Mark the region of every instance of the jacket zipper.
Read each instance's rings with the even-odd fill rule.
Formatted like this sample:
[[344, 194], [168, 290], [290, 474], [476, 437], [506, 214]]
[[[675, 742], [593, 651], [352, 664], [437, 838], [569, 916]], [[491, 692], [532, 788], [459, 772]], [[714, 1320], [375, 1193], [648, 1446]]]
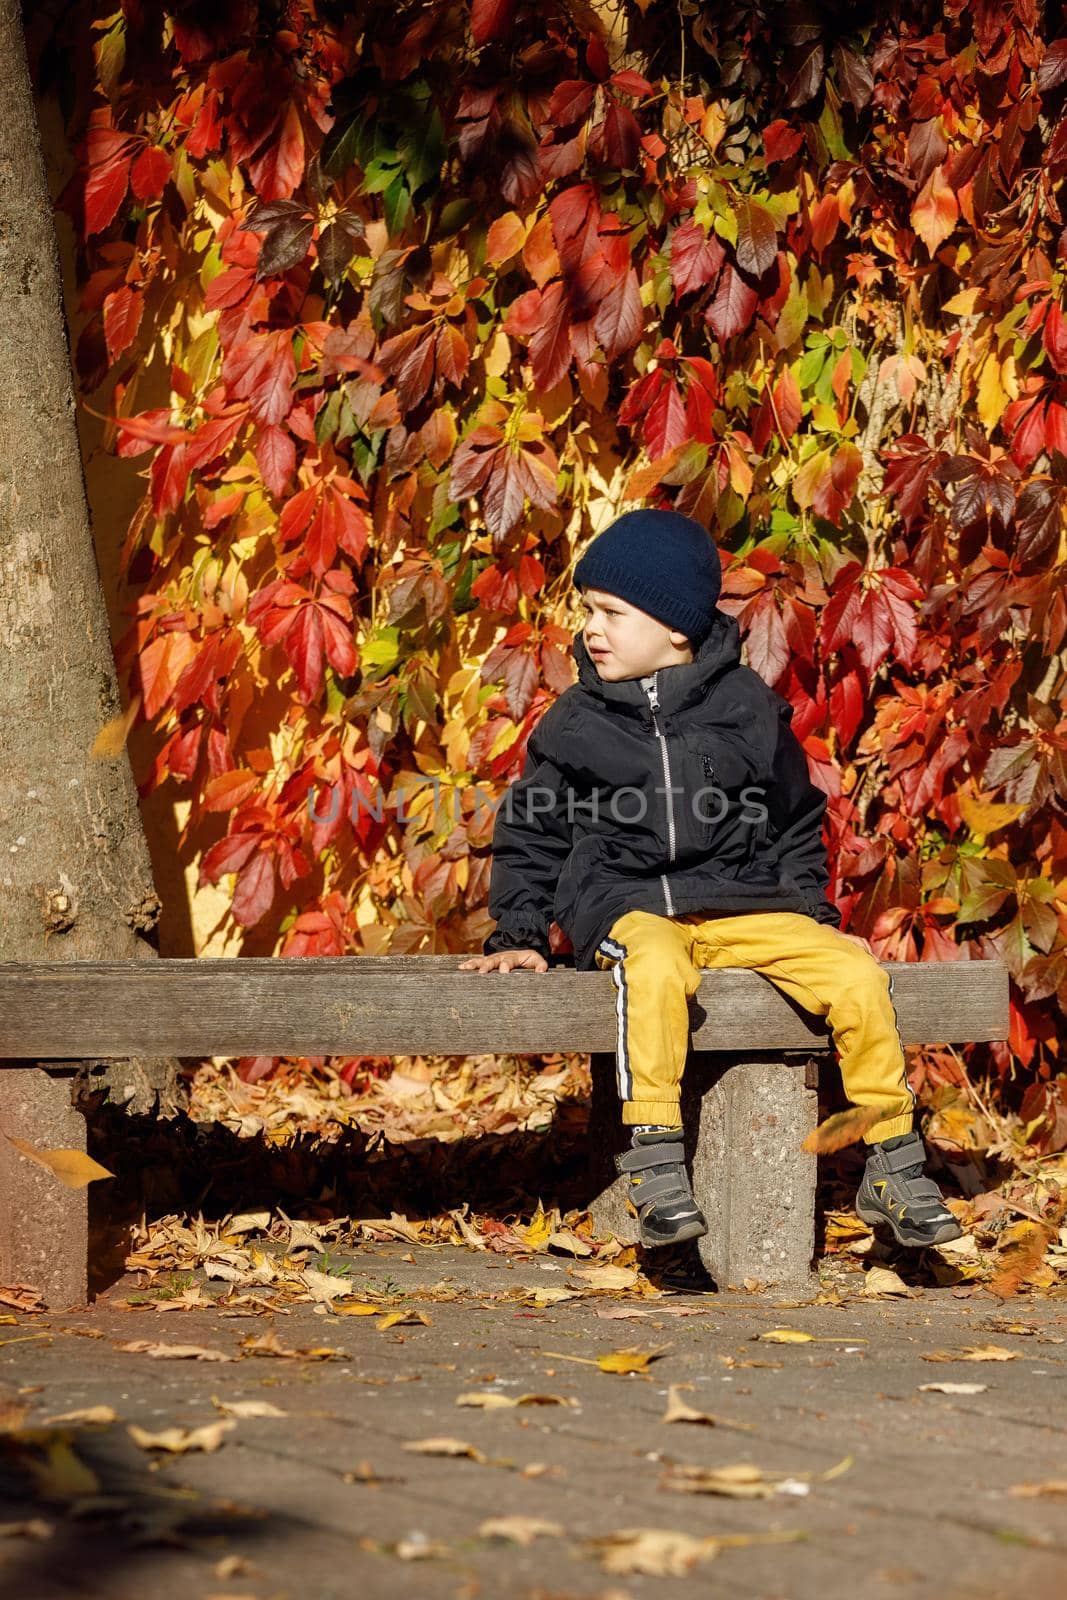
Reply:
[[[652, 683], [645, 688], [650, 702], [654, 732], [660, 744], [667, 803], [668, 843], [668, 856], [670, 861], [675, 860], [676, 846], [676, 838], [673, 805], [673, 793], [667, 743], [665, 736], [660, 729], [656, 713], [659, 708], [657, 674], [653, 673]], [[674, 916], [674, 908], [666, 873], [661, 875], [667, 916]]]

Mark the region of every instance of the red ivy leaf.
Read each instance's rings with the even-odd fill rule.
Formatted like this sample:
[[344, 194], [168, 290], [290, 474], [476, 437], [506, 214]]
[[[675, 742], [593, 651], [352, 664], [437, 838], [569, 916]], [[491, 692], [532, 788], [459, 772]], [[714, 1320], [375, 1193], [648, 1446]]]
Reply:
[[160, 147], [150, 145], [143, 150], [133, 163], [130, 172], [130, 186], [135, 196], [142, 201], [159, 198], [171, 177], [173, 169], [170, 155]]
[[284, 329], [251, 334], [248, 339], [227, 352], [223, 365], [223, 377], [232, 395], [248, 401], [251, 414], [262, 424], [279, 424], [288, 414], [292, 405], [296, 372], [291, 333]]
[[286, 431], [274, 425], [265, 425], [257, 431], [255, 450], [256, 460], [265, 485], [276, 499], [280, 499], [287, 489], [295, 470], [296, 459], [294, 442]]
[[758, 293], [740, 275], [727, 258], [724, 264], [714, 299], [705, 314], [706, 319], [720, 344], [725, 344], [730, 338], [746, 329], [750, 324], [758, 303]]
[[482, 45], [502, 37], [512, 21], [516, 0], [472, 0], [471, 13], [471, 33], [475, 44]]
[[109, 360], [113, 365], [134, 340], [139, 327], [143, 310], [143, 295], [127, 284], [105, 297], [103, 308], [104, 331]]
[[678, 297], [715, 282], [725, 260], [725, 250], [715, 235], [706, 235], [703, 229], [693, 221], [687, 221], [675, 229], [671, 236], [670, 261], [672, 280]]

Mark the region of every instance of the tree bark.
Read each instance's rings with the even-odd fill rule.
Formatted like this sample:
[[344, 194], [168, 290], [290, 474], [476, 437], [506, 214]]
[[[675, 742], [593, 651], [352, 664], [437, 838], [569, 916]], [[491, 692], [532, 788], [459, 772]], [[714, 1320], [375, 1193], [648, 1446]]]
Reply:
[[[123, 711], [97, 567], [81, 462], [52, 208], [48, 193], [17, 0], [0, 1], [0, 341], [0, 737], [0, 960], [152, 959], [158, 956], [153, 940], [160, 913], [128, 755], [94, 756], [91, 748], [101, 727]], [[155, 1057], [109, 1067], [91, 1081], [134, 1110], [177, 1109], [177, 1062]]]

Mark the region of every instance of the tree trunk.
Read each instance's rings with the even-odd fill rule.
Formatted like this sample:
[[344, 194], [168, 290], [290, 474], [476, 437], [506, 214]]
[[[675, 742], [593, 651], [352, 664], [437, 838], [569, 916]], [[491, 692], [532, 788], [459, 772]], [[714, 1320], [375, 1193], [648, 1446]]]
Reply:
[[[106, 610], [98, 575], [80, 456], [52, 210], [44, 170], [17, 0], [0, 1], [0, 344], [0, 675], [0, 960], [154, 959], [154, 931], [160, 912], [126, 748], [114, 756], [94, 756], [91, 749], [101, 726], [122, 713]], [[162, 1058], [117, 1064], [91, 1080], [133, 1110], [177, 1109], [177, 1062]]]

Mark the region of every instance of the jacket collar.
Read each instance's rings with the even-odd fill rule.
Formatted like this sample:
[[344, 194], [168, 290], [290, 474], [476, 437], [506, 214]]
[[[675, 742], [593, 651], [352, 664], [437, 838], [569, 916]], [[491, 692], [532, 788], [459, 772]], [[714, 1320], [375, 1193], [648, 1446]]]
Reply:
[[[659, 669], [657, 680], [657, 690], [661, 712], [669, 713], [705, 700], [714, 679], [724, 672], [740, 664], [740, 630], [736, 618], [718, 609], [714, 615], [712, 627], [695, 654], [693, 661]], [[638, 677], [615, 682], [602, 680], [579, 632], [575, 636], [571, 652], [578, 666], [578, 681], [588, 692], [612, 706], [644, 713], [649, 710], [649, 699]]]

